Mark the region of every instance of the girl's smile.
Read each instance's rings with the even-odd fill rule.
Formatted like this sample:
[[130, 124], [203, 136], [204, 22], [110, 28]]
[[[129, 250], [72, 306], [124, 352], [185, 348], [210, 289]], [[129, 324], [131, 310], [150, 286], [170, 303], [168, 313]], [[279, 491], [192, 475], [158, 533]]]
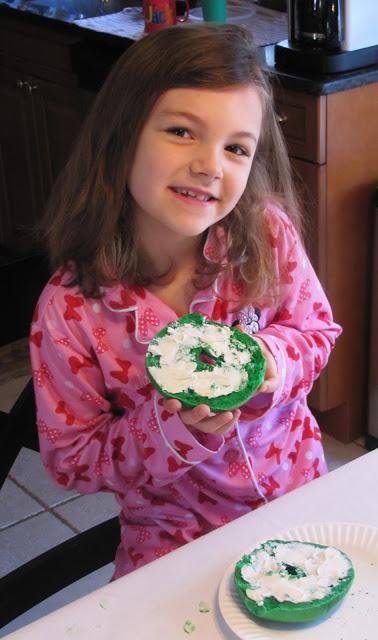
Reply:
[[196, 204], [201, 203], [204, 205], [218, 199], [209, 192], [190, 187], [171, 187], [173, 193], [177, 195], [181, 199], [183, 199], [190, 204]]
[[204, 231], [227, 215], [238, 202], [246, 186], [260, 132], [262, 113], [261, 101], [257, 90], [249, 85], [235, 86], [218, 89], [172, 89], [162, 94], [155, 104], [141, 132], [129, 180], [129, 188], [136, 204], [136, 220], [139, 238], [150, 245], [149, 238], [161, 246], [171, 246], [178, 241], [200, 236]]

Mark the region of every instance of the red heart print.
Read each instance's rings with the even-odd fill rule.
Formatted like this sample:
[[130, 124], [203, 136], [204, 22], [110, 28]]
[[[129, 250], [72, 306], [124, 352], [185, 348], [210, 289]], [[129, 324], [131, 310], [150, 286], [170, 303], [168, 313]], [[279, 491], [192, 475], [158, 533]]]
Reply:
[[181, 468], [188, 466], [187, 464], [183, 462], [179, 464], [176, 459], [172, 456], [169, 456], [167, 460], [168, 464], [168, 471], [172, 473], [177, 471]]
[[64, 473], [58, 473], [56, 478], [59, 485], [67, 486], [69, 479], [68, 475]]
[[75, 310], [76, 308], [84, 305], [84, 299], [79, 296], [73, 296], [68, 294], [63, 297], [66, 303], [66, 308], [64, 314], [64, 318], [67, 320], [74, 320], [81, 321], [81, 317], [79, 313]]
[[74, 415], [70, 414], [66, 408], [65, 402], [63, 401], [59, 401], [56, 407], [55, 411], [57, 414], [61, 414], [61, 413], [65, 414], [66, 417], [65, 424], [69, 426], [75, 423], [75, 419]]
[[89, 469], [89, 465], [83, 464], [85, 465], [80, 465], [76, 468], [74, 473], [75, 477], [76, 480], [80, 480], [86, 482], [90, 482], [90, 478], [86, 475], [83, 474]]
[[278, 318], [277, 316], [276, 320], [280, 322], [282, 321], [289, 320], [292, 318], [292, 315], [288, 309], [284, 308], [279, 312]]
[[199, 491], [198, 495], [198, 499], [199, 503], [204, 504], [202, 503], [208, 502], [214, 505], [218, 504], [218, 501], [215, 499], [209, 496], [203, 492], [201, 491]]
[[74, 356], [71, 356], [68, 361], [71, 369], [72, 374], [76, 374], [78, 373], [80, 369], [85, 367], [89, 368], [93, 367], [93, 361], [90, 357], [84, 356], [82, 362], [78, 357]]
[[146, 295], [145, 289], [142, 287], [135, 286], [131, 289], [135, 295], [143, 299], [145, 299]]
[[117, 379], [124, 384], [128, 383], [129, 379], [129, 375], [128, 374], [129, 370], [132, 365], [133, 364], [129, 361], [125, 361], [119, 358], [116, 358], [116, 363], [121, 367], [121, 371], [111, 371], [110, 374], [113, 378]]
[[212, 315], [214, 320], [218, 320], [222, 322], [226, 320], [227, 318], [227, 314], [228, 306], [227, 301], [224, 301], [217, 299], [215, 304], [214, 306], [213, 313]]
[[311, 335], [312, 336], [317, 347], [324, 349], [326, 346], [322, 337], [315, 333]]
[[269, 476], [266, 481], [261, 483], [263, 488], [266, 490], [266, 495], [268, 496], [272, 495], [272, 494], [275, 490], [276, 489], [280, 488], [280, 484], [272, 477], [274, 476]]
[[55, 275], [57, 276], [53, 276], [49, 281], [49, 285], [50, 284], [54, 286], [58, 286], [60, 285], [62, 280], [62, 276], [58, 275]]
[[152, 384], [150, 383], [149, 383], [137, 390], [137, 393], [143, 396], [147, 400], [151, 400], [151, 396], [154, 388]]
[[187, 542], [184, 537], [181, 529], [177, 529], [174, 534], [174, 537], [176, 541], [183, 545]]
[[174, 445], [178, 452], [184, 457], [186, 457], [187, 453], [193, 449], [193, 447], [192, 446], [182, 442], [178, 440], [174, 440]]
[[42, 331], [38, 331], [30, 336], [30, 342], [34, 344], [39, 348], [40, 348], [42, 341], [43, 334]]
[[139, 560], [143, 559], [144, 555], [144, 554], [136, 552], [135, 548], [130, 546], [129, 548], [128, 546], [127, 552], [130, 558], [133, 563], [134, 567], [136, 566]]
[[311, 430], [310, 419], [309, 417], [306, 417], [304, 421], [304, 429], [302, 435], [302, 440], [309, 438], [312, 438], [314, 435], [314, 433], [312, 429]]
[[296, 429], [302, 424], [302, 420], [298, 419], [294, 419], [291, 426], [290, 432], [294, 431]]
[[171, 413], [164, 409], [161, 414], [161, 417], [164, 422], [166, 421], [174, 415], [174, 414]]
[[122, 310], [126, 308], [136, 306], [136, 300], [132, 297], [131, 297], [126, 289], [122, 288], [120, 291], [120, 300], [109, 300], [109, 306], [113, 309], [118, 310]]
[[300, 356], [299, 352], [296, 352], [292, 345], [287, 345], [286, 348], [287, 353], [290, 359], [297, 361], [299, 360]]
[[135, 330], [135, 320], [133, 316], [132, 315], [128, 315], [126, 318], [126, 329], [127, 333], [132, 334]]
[[145, 447], [143, 453], [144, 460], [148, 459], [156, 450], [154, 447]]
[[289, 453], [288, 457], [292, 462], [294, 464], [296, 463], [300, 446], [300, 441], [296, 441], [294, 446], [295, 448], [295, 450]]
[[268, 459], [276, 455], [276, 459], [278, 466], [281, 462], [280, 457], [281, 456], [282, 448], [276, 447], [274, 443], [271, 443], [269, 449], [265, 455], [265, 458]]

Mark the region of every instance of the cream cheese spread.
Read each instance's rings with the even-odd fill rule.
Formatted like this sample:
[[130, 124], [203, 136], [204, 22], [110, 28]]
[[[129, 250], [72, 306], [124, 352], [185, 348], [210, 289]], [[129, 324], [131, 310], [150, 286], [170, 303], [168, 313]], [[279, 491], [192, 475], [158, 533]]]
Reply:
[[[179, 325], [175, 328], [169, 327], [167, 333], [156, 342], [152, 341], [149, 347], [149, 354], [160, 356], [159, 367], [150, 367], [151, 374], [160, 386], [170, 393], [184, 392], [190, 389], [199, 395], [211, 398], [230, 394], [238, 390], [248, 382], [247, 372], [242, 368], [251, 360], [251, 353], [247, 350], [240, 351], [230, 341], [232, 330], [224, 325], [215, 325], [210, 323], [199, 326], [189, 324]], [[221, 356], [221, 361], [217, 361], [212, 370], [197, 370], [196, 356], [192, 350], [199, 347], [210, 351], [215, 360]]]
[[247, 596], [259, 605], [263, 604], [265, 598], [272, 596], [279, 602], [288, 601], [295, 603], [307, 602], [324, 598], [339, 581], [347, 575], [350, 565], [346, 556], [334, 547], [318, 547], [314, 545], [296, 542], [290, 543], [276, 542], [270, 546], [266, 545], [250, 554], [251, 564], [244, 565], [240, 573], [249, 586], [246, 591]]

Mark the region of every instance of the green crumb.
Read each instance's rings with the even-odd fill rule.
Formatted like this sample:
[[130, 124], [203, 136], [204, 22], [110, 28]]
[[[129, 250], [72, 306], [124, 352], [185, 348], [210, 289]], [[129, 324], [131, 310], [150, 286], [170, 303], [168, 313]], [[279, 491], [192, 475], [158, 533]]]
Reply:
[[196, 628], [192, 621], [188, 620], [186, 620], [183, 626], [183, 629], [185, 633], [189, 634], [195, 631], [195, 627]]
[[103, 601], [99, 603], [99, 605], [102, 609], [106, 609], [107, 607], [107, 603], [104, 601]]
[[199, 612], [203, 613], [207, 613], [210, 612], [210, 608], [208, 604], [206, 602], [202, 601], [200, 601], [198, 606], [199, 610]]

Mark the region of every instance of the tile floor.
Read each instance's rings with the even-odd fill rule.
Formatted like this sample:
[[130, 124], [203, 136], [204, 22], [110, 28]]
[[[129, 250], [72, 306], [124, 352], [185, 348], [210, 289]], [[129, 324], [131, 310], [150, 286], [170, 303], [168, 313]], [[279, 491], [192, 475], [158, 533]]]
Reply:
[[[114, 499], [110, 494], [102, 494], [81, 496], [75, 492], [63, 491], [52, 483], [46, 474], [37, 453], [23, 449], [14, 464], [0, 494], [0, 577], [20, 565], [54, 545], [118, 513], [118, 509]], [[23, 340], [0, 348], [0, 409], [8, 412], [30, 375], [27, 343]], [[108, 582], [112, 574], [113, 565], [108, 565], [41, 603], [0, 630], [0, 638], [28, 623]], [[330, 471], [367, 452], [360, 441], [344, 445], [324, 434], [324, 446]]]

